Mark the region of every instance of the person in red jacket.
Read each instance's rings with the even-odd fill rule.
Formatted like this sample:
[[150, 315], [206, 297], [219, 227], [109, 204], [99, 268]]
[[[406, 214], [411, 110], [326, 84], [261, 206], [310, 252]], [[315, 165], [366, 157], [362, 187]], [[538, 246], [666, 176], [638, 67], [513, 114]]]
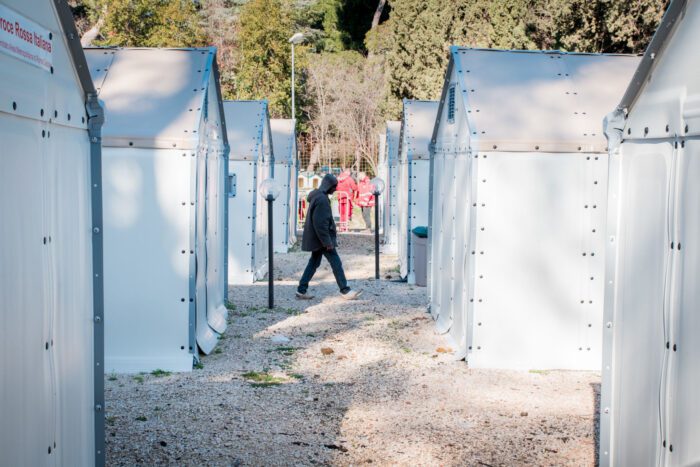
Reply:
[[363, 218], [366, 228], [372, 232], [371, 213], [372, 207], [375, 207], [375, 201], [374, 192], [375, 188], [370, 179], [364, 172], [360, 172], [358, 177], [359, 181], [358, 190], [359, 193], [358, 198], [358, 205], [361, 209]]
[[352, 219], [353, 202], [356, 198], [358, 189], [354, 179], [353, 179], [349, 169], [344, 169], [338, 178], [338, 183], [336, 195], [339, 202], [340, 223], [345, 227]]

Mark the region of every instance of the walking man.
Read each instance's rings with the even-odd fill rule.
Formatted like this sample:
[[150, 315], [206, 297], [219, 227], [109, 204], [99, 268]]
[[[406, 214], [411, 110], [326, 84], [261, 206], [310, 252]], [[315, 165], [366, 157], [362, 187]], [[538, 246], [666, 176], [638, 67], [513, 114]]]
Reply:
[[342, 297], [349, 301], [361, 296], [361, 291], [353, 291], [348, 285], [340, 258], [337, 252], [337, 232], [331, 209], [329, 197], [336, 191], [338, 183], [337, 177], [328, 173], [323, 179], [320, 187], [309, 194], [307, 198], [308, 202], [308, 208], [302, 238], [302, 250], [311, 252], [311, 256], [304, 272], [300, 280], [296, 294], [296, 298], [309, 300], [315, 297], [307, 293], [310, 281], [321, 263], [322, 257], [325, 256], [331, 267]]
[[364, 222], [367, 229], [372, 233], [371, 215], [371, 211], [375, 204], [374, 192], [375, 188], [368, 176], [364, 172], [360, 172], [358, 177], [359, 181], [358, 190], [359, 190], [358, 203], [361, 209]]

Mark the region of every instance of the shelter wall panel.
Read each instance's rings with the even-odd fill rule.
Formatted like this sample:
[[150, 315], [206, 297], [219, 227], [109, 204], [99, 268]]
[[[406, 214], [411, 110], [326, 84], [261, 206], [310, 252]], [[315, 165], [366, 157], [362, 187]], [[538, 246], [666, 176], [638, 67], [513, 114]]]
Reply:
[[448, 332], [448, 336], [453, 346], [462, 341], [464, 330], [455, 325], [456, 313], [453, 297], [455, 274], [453, 261], [455, 248], [455, 219], [456, 207], [455, 184], [455, 154], [444, 154], [444, 171], [442, 183], [445, 187], [442, 202], [443, 233], [441, 239], [442, 244], [440, 261], [442, 265], [440, 277], [436, 283], [436, 294], [439, 294], [440, 310], [440, 317], [438, 321], [438, 330]]
[[[605, 337], [612, 349], [612, 378], [604, 377], [602, 387], [602, 400], [611, 402], [610, 414], [603, 413], [602, 424], [609, 426], [614, 440], [609, 447], [611, 465], [647, 465], [659, 456], [662, 439], [660, 414], [662, 375], [666, 366], [665, 337], [668, 284], [669, 250], [670, 183], [674, 149], [670, 142], [654, 143], [626, 143], [621, 150], [620, 161], [619, 177], [611, 180], [611, 187], [617, 187], [617, 191], [611, 191], [610, 202], [618, 205], [615, 268], [614, 275], [607, 275], [616, 283], [614, 302], [606, 314], [612, 321], [611, 332], [606, 332]], [[608, 440], [601, 440], [602, 459], [608, 451], [603, 447], [609, 445]]]
[[292, 175], [291, 168], [288, 163], [275, 163], [275, 179], [280, 189], [280, 195], [274, 203], [273, 209], [274, 227], [274, 241], [273, 245], [275, 253], [286, 253], [288, 250], [288, 214], [290, 199], [290, 182]]
[[228, 251], [229, 256], [228, 263], [229, 284], [248, 284], [254, 282], [253, 256], [254, 257], [253, 242], [256, 234], [254, 226], [254, 216], [257, 212], [255, 204], [255, 194], [256, 164], [251, 161], [245, 161], [229, 160], [229, 174], [236, 176], [236, 196], [229, 198], [229, 221], [228, 240], [229, 244]]
[[473, 183], [463, 184], [459, 182], [472, 180], [471, 170], [473, 167], [467, 155], [459, 154], [455, 158], [453, 174], [453, 186], [454, 194], [453, 211], [452, 272], [454, 279], [452, 286], [452, 328], [449, 333], [453, 338], [457, 358], [466, 358], [471, 344], [470, 326], [473, 292], [475, 281], [470, 252], [474, 237], [473, 233], [474, 215], [476, 211], [472, 205], [475, 200], [471, 189]]
[[[209, 324], [209, 312], [217, 313], [209, 307], [215, 302], [216, 297], [209, 297], [209, 272], [211, 267], [216, 265], [216, 258], [209, 249], [210, 243], [210, 218], [214, 217], [216, 210], [216, 203], [209, 203], [208, 183], [208, 150], [206, 145], [200, 147], [197, 152], [196, 165], [196, 196], [195, 237], [194, 247], [190, 246], [188, 250], [193, 247], [196, 260], [195, 273], [195, 301], [196, 339], [199, 349], [205, 354], [209, 354], [217, 344], [217, 336]], [[214, 214], [208, 211], [213, 208]]]
[[258, 189], [260, 183], [271, 176], [271, 164], [258, 162], [253, 189], [254, 207], [256, 212], [254, 222], [255, 220], [254, 259], [254, 274], [255, 280], [259, 280], [263, 278], [267, 272], [268, 262], [268, 249], [267, 238], [268, 234], [267, 211], [267, 202], [262, 199], [259, 194]]
[[396, 187], [397, 195], [398, 229], [398, 249], [400, 270], [400, 274], [403, 279], [408, 275], [408, 244], [409, 240], [408, 231], [410, 223], [409, 219], [411, 208], [410, 204], [409, 181], [409, 166], [408, 162], [401, 160], [398, 165], [398, 179]]
[[669, 465], [680, 466], [700, 464], [700, 399], [697, 392], [700, 387], [700, 371], [697, 366], [700, 359], [700, 341], [697, 337], [700, 333], [700, 291], [697, 286], [700, 282], [700, 251], [697, 240], [700, 236], [700, 214], [697, 209], [700, 204], [700, 186], [697, 182], [700, 178], [700, 140], [688, 140], [680, 151], [679, 184], [679, 197], [678, 216], [676, 240], [679, 244], [675, 252], [679, 260], [678, 278], [676, 285], [679, 289], [677, 306], [672, 309], [672, 331], [670, 337], [671, 345], [669, 375], [669, 417], [670, 421], [668, 443], [674, 447], [673, 452], [669, 452]]
[[[432, 169], [431, 216], [431, 222], [429, 227], [430, 263], [429, 269], [428, 292], [430, 300], [430, 308], [432, 316], [438, 323], [445, 320], [445, 316], [441, 301], [441, 296], [439, 292], [442, 282], [442, 271], [444, 266], [442, 262], [442, 251], [444, 247], [443, 237], [445, 228], [444, 205], [443, 199], [445, 186], [444, 179], [444, 154], [434, 155], [431, 161]], [[444, 326], [438, 325], [438, 330], [448, 330], [450, 325]]]
[[[171, 150], [105, 148], [103, 165], [105, 296], [105, 347], [107, 371], [126, 372], [150, 371], [156, 368], [171, 371], [191, 371], [192, 355], [189, 346], [190, 319], [189, 312], [190, 285], [194, 272], [190, 270], [190, 238], [192, 226], [190, 222], [190, 204], [197, 201], [191, 198], [194, 153]], [[168, 319], [163, 320], [163, 310], [167, 310]]]
[[207, 261], [207, 323], [213, 330], [222, 334], [226, 328], [228, 313], [225, 306], [226, 294], [226, 283], [224, 263], [225, 255], [226, 230], [225, 205], [228, 201], [225, 192], [225, 162], [222, 151], [209, 147], [207, 151], [207, 230], [206, 235]]
[[390, 254], [394, 254], [398, 252], [398, 225], [399, 221], [398, 202], [399, 166], [398, 162], [399, 156], [399, 142], [400, 138], [401, 122], [395, 121], [387, 121], [386, 133], [387, 187], [384, 195], [386, 206], [386, 222], [384, 246], [384, 252]]
[[0, 112], [0, 126], [3, 135], [0, 176], [0, 211], [2, 218], [0, 225], [0, 326], [0, 366], [4, 375], [0, 380], [0, 402], [2, 406], [2, 427], [0, 431], [0, 452], [6, 465], [43, 465], [49, 463], [47, 449], [54, 441], [55, 420], [54, 403], [50, 393], [55, 389], [49, 352], [44, 346], [50, 339], [51, 329], [50, 318], [54, 301], [53, 293], [47, 283], [48, 256], [47, 247], [42, 240], [49, 235], [45, 212], [43, 189], [46, 173], [43, 153], [44, 143], [40, 135], [45, 126], [39, 121], [26, 119]]
[[89, 142], [85, 131], [66, 127], [52, 126], [48, 156], [44, 163], [51, 181], [45, 179], [50, 216], [52, 271], [55, 290], [54, 343], [57, 380], [56, 392], [57, 404], [57, 454], [62, 465], [91, 465], [94, 461], [94, 378], [92, 284], [92, 233], [90, 175]]
[[477, 184], [479, 207], [476, 243], [473, 256], [477, 286], [474, 292], [473, 353], [469, 360], [470, 366], [521, 369], [541, 368], [560, 369], [600, 369], [601, 337], [587, 341], [589, 327], [600, 330], [602, 315], [603, 238], [601, 232], [591, 233], [593, 211], [604, 211], [602, 204], [593, 197], [593, 182], [587, 174], [586, 164], [592, 163], [583, 155], [559, 155], [532, 153], [490, 153], [480, 159]]
[[294, 160], [292, 164], [289, 168], [290, 173], [289, 198], [287, 209], [288, 246], [290, 247], [296, 243], [297, 239], [297, 223], [298, 189], [298, 165], [296, 159], [296, 148], [294, 151]]
[[413, 228], [421, 226], [428, 226], [429, 214], [429, 160], [415, 160], [411, 162], [409, 185], [411, 203], [410, 216], [408, 224], [408, 253], [409, 277], [411, 281], [415, 281], [415, 263], [412, 232]]

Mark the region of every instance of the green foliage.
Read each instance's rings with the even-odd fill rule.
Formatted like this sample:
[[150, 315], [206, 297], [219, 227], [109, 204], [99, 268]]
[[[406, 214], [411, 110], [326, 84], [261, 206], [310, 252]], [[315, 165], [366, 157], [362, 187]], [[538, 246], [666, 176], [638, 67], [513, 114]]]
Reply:
[[262, 372], [248, 371], [250, 372], [243, 373], [242, 377], [250, 382], [252, 387], [265, 387], [276, 386], [281, 384], [285, 382], [285, 378], [277, 377], [272, 375], [267, 372]]
[[557, 49], [580, 52], [639, 53], [646, 47], [667, 5], [667, 0], [484, 0], [476, 1], [454, 0], [394, 0], [391, 17], [384, 27], [387, 37], [369, 37], [368, 47], [378, 53], [385, 53], [387, 61], [387, 82], [390, 96], [387, 114], [397, 118], [400, 99], [439, 99], [444, 74], [449, 57], [449, 45], [485, 48], [518, 49]]
[[151, 372], [151, 376], [152, 375], [156, 377], [164, 377], [169, 376], [172, 374], [171, 372], [160, 369], [156, 369]]
[[187, 0], [94, 0], [90, 14], [98, 21], [102, 21], [100, 32], [104, 39], [96, 42], [101, 45], [136, 47], [189, 47], [206, 45], [207, 38], [201, 24], [201, 18], [194, 3]]
[[[305, 11], [303, 17], [299, 18], [299, 22], [321, 32], [319, 51], [332, 52], [338, 52], [346, 50], [366, 51], [365, 42], [365, 36], [370, 31], [372, 20], [378, 1], [354, 0], [318, 0]], [[390, 8], [387, 4], [384, 8], [382, 19], [387, 20]]]
[[[239, 51], [235, 79], [235, 93], [237, 99], [268, 99], [271, 117], [288, 117], [291, 109], [290, 85], [291, 81], [291, 47], [288, 40], [294, 32], [291, 8], [287, 2], [282, 0], [252, 0], [240, 9]], [[301, 61], [303, 54], [303, 47], [296, 47], [297, 56]]]

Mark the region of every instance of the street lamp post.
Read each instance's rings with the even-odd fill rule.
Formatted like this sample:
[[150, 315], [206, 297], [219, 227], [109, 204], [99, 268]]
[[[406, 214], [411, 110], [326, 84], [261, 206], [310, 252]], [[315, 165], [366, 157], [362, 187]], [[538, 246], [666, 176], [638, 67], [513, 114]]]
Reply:
[[291, 43], [291, 62], [292, 66], [291, 73], [291, 117], [294, 121], [296, 117], [295, 112], [295, 45], [303, 42], [305, 36], [301, 33], [296, 33], [289, 39], [289, 43]]
[[369, 182], [372, 184], [375, 204], [375, 224], [374, 228], [375, 240], [375, 279], [379, 281], [380, 277], [379, 240], [379, 199], [381, 194], [385, 188], [385, 183], [380, 177], [376, 177]]
[[273, 202], [280, 195], [280, 190], [273, 178], [266, 178], [261, 184], [259, 188], [260, 194], [267, 203], [268, 225], [268, 309], [274, 309], [274, 265], [273, 256], [274, 250], [273, 241], [274, 237], [273, 226]]

